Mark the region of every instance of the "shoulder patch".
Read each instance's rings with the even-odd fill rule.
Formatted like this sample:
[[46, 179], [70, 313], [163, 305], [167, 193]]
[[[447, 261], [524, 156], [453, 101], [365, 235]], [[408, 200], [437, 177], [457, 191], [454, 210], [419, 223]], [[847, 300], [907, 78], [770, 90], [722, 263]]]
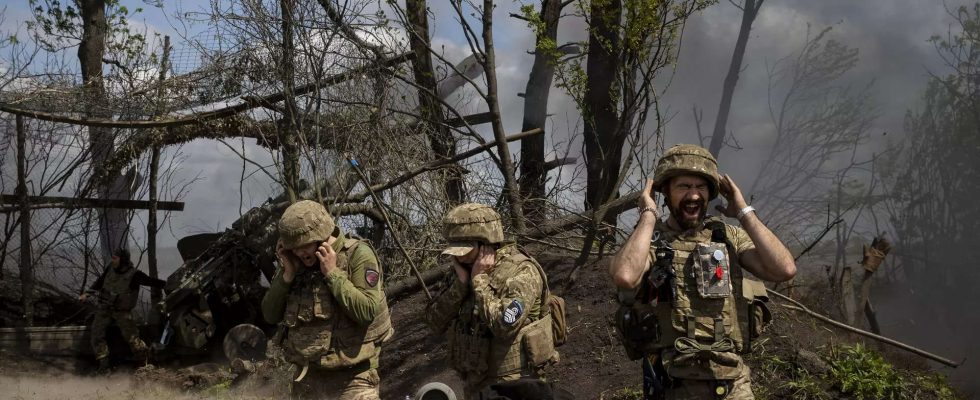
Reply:
[[370, 287], [376, 287], [380, 280], [380, 275], [378, 271], [371, 267], [365, 268], [365, 280]]
[[503, 314], [503, 322], [508, 325], [512, 325], [518, 321], [522, 315], [524, 310], [524, 306], [518, 299], [514, 299], [511, 303], [506, 309]]

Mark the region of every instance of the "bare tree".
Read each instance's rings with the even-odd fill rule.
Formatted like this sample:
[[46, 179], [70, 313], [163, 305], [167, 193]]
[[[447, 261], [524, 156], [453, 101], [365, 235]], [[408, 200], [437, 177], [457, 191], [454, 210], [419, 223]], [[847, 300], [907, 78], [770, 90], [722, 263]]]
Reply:
[[980, 192], [980, 170], [976, 161], [980, 147], [980, 83], [976, 78], [980, 70], [980, 42], [977, 38], [980, 16], [980, 4], [948, 10], [956, 22], [946, 35], [931, 38], [944, 69], [934, 72], [922, 96], [922, 106], [907, 112], [905, 123], [906, 136], [902, 156], [894, 158], [885, 176], [895, 200], [890, 203], [891, 222], [897, 234], [896, 249], [906, 277], [919, 296], [944, 299], [942, 308], [923, 305], [942, 328], [959, 329], [976, 326], [977, 319], [970, 309], [973, 283], [980, 279], [980, 273], [962, 260], [972, 260], [980, 255], [974, 234], [980, 227], [980, 210], [974, 201]]
[[742, 10], [742, 17], [731, 62], [723, 86], [723, 90], [714, 128], [708, 150], [718, 159], [727, 134], [727, 123], [730, 112], [732, 100], [739, 76], [752, 25], [762, 5], [765, 0], [745, 0], [741, 6], [735, 5]]
[[[534, 60], [524, 92], [524, 110], [522, 132], [538, 128], [544, 129], [547, 117], [548, 101], [556, 67], [561, 54], [557, 41], [558, 26], [564, 2], [557, 0], [542, 0], [540, 11], [536, 15], [532, 13], [533, 8], [524, 8], [525, 14], [519, 17], [529, 22], [535, 34]], [[545, 186], [548, 170], [545, 160], [545, 135], [540, 135], [522, 140], [520, 158], [520, 188], [526, 216], [533, 222], [541, 222], [545, 216], [542, 209], [545, 196]]]
[[870, 84], [856, 89], [841, 82], [842, 78], [858, 61], [858, 51], [827, 37], [829, 28], [808, 39], [797, 54], [780, 60], [770, 67], [769, 109], [774, 129], [773, 143], [763, 162], [760, 174], [747, 192], [761, 210], [765, 210], [765, 216], [770, 225], [777, 229], [801, 228], [809, 230], [808, 221], [819, 221], [828, 203], [835, 203], [832, 182], [840, 182], [837, 172], [848, 168], [848, 158], [856, 147], [867, 141], [868, 131], [876, 114], [870, 100]]

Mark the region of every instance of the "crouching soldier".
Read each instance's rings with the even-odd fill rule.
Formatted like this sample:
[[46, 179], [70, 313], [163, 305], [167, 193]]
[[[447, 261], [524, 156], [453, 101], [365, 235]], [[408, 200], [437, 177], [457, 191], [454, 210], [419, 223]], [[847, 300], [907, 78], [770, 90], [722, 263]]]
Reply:
[[378, 400], [380, 380], [377, 370], [382, 343], [393, 334], [377, 258], [371, 247], [361, 240], [346, 237], [323, 206], [315, 201], [300, 201], [287, 208], [278, 224], [280, 239], [276, 246], [280, 266], [262, 302], [263, 315], [268, 323], [280, 323], [287, 328], [282, 344], [285, 359], [299, 368], [290, 389], [292, 396], [298, 398], [324, 398], [346, 400]]
[[[111, 323], [115, 322], [121, 331], [135, 358], [145, 360], [147, 356], [147, 347], [141, 339], [136, 325], [132, 318], [132, 311], [137, 304], [140, 286], [163, 288], [167, 282], [152, 278], [133, 266], [128, 249], [118, 249], [112, 254], [110, 264], [93, 284], [87, 292], [79, 296], [81, 302], [95, 301], [96, 310], [91, 327], [91, 344], [99, 365], [99, 373], [106, 373], [110, 366], [108, 345], [106, 341], [106, 332]], [[89, 300], [89, 293], [93, 293], [96, 299]]]
[[428, 307], [426, 317], [428, 323], [436, 333], [448, 333], [448, 360], [464, 381], [465, 398], [472, 400], [481, 389], [495, 382], [516, 380], [522, 377], [537, 377], [544, 367], [558, 361], [558, 353], [555, 349], [550, 306], [550, 297], [544, 272], [536, 261], [511, 242], [505, 242], [500, 217], [491, 207], [479, 204], [464, 204], [453, 209], [443, 219], [444, 235], [449, 244], [442, 254], [449, 255], [454, 273], [447, 287]]

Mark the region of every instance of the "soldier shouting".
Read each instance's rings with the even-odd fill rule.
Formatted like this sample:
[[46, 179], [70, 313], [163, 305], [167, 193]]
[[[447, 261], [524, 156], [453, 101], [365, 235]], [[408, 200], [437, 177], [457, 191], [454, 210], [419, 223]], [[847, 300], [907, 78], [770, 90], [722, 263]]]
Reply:
[[[763, 304], [767, 298], [764, 285], [743, 275], [743, 269], [764, 280], [777, 282], [792, 279], [797, 268], [789, 251], [755, 214], [755, 209], [747, 204], [740, 190], [727, 175], [719, 176], [715, 159], [705, 148], [692, 145], [677, 145], [668, 150], [658, 162], [653, 181], [648, 180], [639, 200], [640, 218], [635, 229], [623, 247], [612, 259], [609, 272], [616, 286], [627, 291], [620, 299], [623, 304], [617, 317], [627, 351], [633, 359], [643, 357], [644, 399], [752, 399], [749, 369], [739, 354], [751, 352], [751, 340], [757, 337], [770, 317]], [[724, 216], [738, 220], [742, 228], [725, 223], [719, 218], [707, 216], [707, 204], [721, 192], [728, 206], [717, 208]], [[657, 206], [652, 196], [652, 190], [663, 192], [670, 214], [666, 220], [658, 220]]]

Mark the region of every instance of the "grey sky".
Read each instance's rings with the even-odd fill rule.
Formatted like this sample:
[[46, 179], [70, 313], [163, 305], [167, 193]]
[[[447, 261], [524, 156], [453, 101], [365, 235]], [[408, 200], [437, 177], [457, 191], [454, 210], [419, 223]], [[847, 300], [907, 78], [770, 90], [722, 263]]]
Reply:
[[[747, 149], [737, 154], [726, 148], [722, 156], [722, 166], [744, 185], [754, 177], [759, 166], [744, 162], [725, 163], [738, 157], [755, 158], [753, 152], [766, 148], [772, 133], [766, 102], [766, 65], [799, 49], [804, 42], [808, 24], [814, 33], [827, 26], [833, 26], [832, 38], [860, 49], [861, 62], [848, 76], [849, 81], [860, 85], [875, 79], [874, 96], [880, 115], [875, 130], [901, 133], [904, 113], [916, 104], [927, 78], [926, 69], [941, 70], [931, 44], [926, 41], [930, 36], [945, 33], [952, 20], [942, 2], [909, 0], [847, 1], [768, 0], [764, 5], [752, 32], [728, 127]], [[711, 131], [721, 88], [739, 26], [740, 11], [727, 2], [722, 2], [691, 18], [688, 24], [674, 79], [663, 100], [664, 108], [672, 118], [667, 128], [666, 144], [697, 141], [690, 107], [695, 105], [704, 110], [703, 130]], [[185, 199], [186, 211], [173, 214], [168, 228], [161, 239], [163, 245], [174, 245], [177, 237], [187, 234], [224, 228], [239, 215], [239, 181], [242, 173], [240, 160], [222, 144], [211, 141], [198, 141], [183, 147], [181, 151], [186, 157], [181, 178], [188, 179], [199, 176]], [[495, 25], [502, 114], [506, 132], [516, 132], [520, 129], [523, 101], [516, 94], [524, 90], [532, 59], [526, 52], [533, 46], [533, 39], [524, 22], [506, 16], [520, 5], [515, 2], [501, 2], [495, 14], [498, 21]], [[457, 61], [469, 54], [448, 4], [432, 2], [434, 45], [445, 50], [446, 58]], [[577, 121], [577, 113], [569, 97], [555, 88], [549, 108], [551, 114], [549, 143], [568, 141]], [[271, 194], [272, 182], [259, 172], [244, 182], [243, 209], [259, 204]], [[560, 24], [560, 41], [585, 40], [584, 22], [569, 17]], [[159, 10], [147, 8], [145, 22], [149, 29], [169, 33], [173, 31]], [[28, 17], [26, 7], [8, 7], [7, 25]], [[579, 152], [581, 144], [573, 135], [572, 152]], [[960, 3], [947, 1], [946, 6], [953, 8]], [[194, 8], [184, 5], [183, 11]]]

